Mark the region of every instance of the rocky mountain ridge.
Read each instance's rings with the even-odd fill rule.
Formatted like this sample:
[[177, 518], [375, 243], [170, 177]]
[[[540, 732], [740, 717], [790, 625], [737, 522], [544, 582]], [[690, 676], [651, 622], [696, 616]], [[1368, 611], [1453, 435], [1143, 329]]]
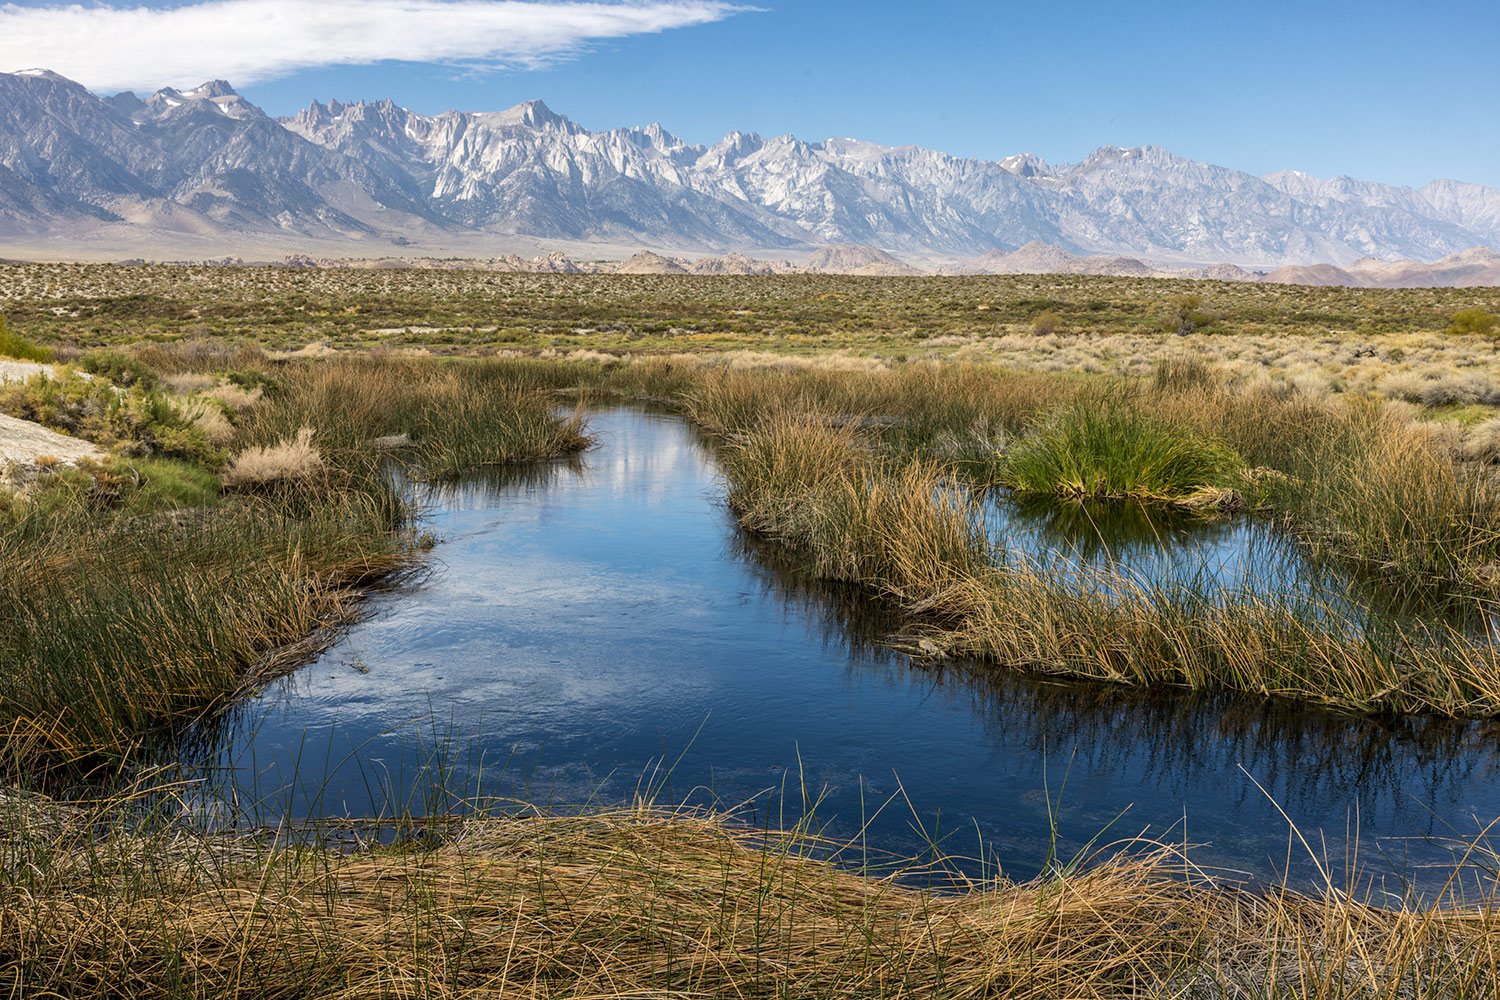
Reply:
[[[846, 245], [877, 247], [924, 263], [983, 270], [1049, 266], [1026, 258], [1045, 245], [1064, 255], [1050, 265], [1079, 273], [1155, 273], [1160, 267], [1223, 264], [1261, 270], [1322, 263], [1353, 269], [1360, 260], [1436, 262], [1476, 246], [1500, 244], [1500, 189], [1446, 180], [1413, 189], [1287, 172], [1260, 177], [1174, 155], [1158, 147], [1101, 147], [1079, 164], [1053, 165], [1026, 153], [991, 162], [843, 138], [814, 142], [733, 131], [712, 146], [684, 142], [659, 125], [591, 131], [533, 100], [503, 111], [419, 115], [390, 101], [314, 104], [285, 121], [270, 118], [221, 80], [189, 90], [102, 98], [55, 74], [34, 70], [0, 75], [0, 247], [55, 237], [86, 239], [106, 228], [121, 240], [176, 234], [239, 253], [235, 240], [270, 239], [297, 250], [300, 241], [442, 250], [515, 242], [509, 238], [685, 251], [800, 256]], [[846, 266], [900, 274], [911, 262], [867, 261]]]

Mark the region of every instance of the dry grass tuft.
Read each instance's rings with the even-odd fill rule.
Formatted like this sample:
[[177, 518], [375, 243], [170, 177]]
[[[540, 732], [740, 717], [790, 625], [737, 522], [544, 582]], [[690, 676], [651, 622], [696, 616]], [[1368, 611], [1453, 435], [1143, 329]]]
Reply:
[[1463, 437], [1460, 447], [1461, 454], [1469, 460], [1491, 464], [1500, 463], [1500, 417], [1495, 417], [1478, 424], [1468, 430]]
[[201, 372], [184, 372], [164, 375], [160, 380], [160, 387], [175, 395], [188, 396], [203, 394], [214, 388], [220, 382], [216, 376]]
[[313, 442], [314, 430], [303, 426], [294, 437], [283, 439], [275, 444], [248, 448], [234, 457], [222, 476], [225, 487], [236, 488], [256, 487], [276, 483], [307, 483], [321, 475], [325, 468], [323, 457]]
[[203, 399], [193, 399], [183, 402], [176, 402], [176, 407], [190, 424], [203, 434], [204, 438], [215, 447], [221, 448], [231, 444], [236, 434], [236, 428], [220, 406], [209, 400]]

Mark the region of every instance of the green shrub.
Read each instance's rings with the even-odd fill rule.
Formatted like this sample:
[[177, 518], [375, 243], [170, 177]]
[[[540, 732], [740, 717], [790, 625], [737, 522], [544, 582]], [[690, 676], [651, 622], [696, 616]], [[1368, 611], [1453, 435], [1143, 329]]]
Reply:
[[156, 373], [142, 361], [122, 351], [111, 349], [98, 349], [86, 353], [78, 361], [79, 367], [92, 374], [105, 378], [122, 388], [138, 386], [144, 389], [156, 388], [157, 380]]
[[1189, 501], [1210, 491], [1225, 490], [1237, 482], [1244, 465], [1242, 459], [1224, 443], [1183, 430], [1124, 403], [1091, 401], [1058, 410], [1020, 438], [1005, 457], [1001, 481], [1018, 492], [1173, 503]]
[[1056, 333], [1062, 328], [1062, 318], [1055, 312], [1051, 310], [1044, 310], [1035, 317], [1032, 322], [1032, 331], [1039, 336], [1044, 336]]
[[137, 457], [160, 456], [214, 466], [224, 458], [202, 430], [164, 396], [137, 387], [118, 389], [105, 380], [85, 378], [71, 371], [55, 378], [40, 374], [24, 382], [0, 386], [0, 412], [41, 424], [55, 430]]
[[243, 390], [252, 391], [258, 389], [267, 392], [273, 391], [277, 387], [277, 382], [269, 373], [252, 370], [227, 370], [221, 374], [225, 381]]
[[38, 345], [17, 334], [9, 328], [3, 317], [0, 317], [0, 358], [43, 363], [51, 363], [54, 359], [54, 351]]
[[1201, 296], [1196, 294], [1186, 294], [1173, 297], [1169, 303], [1169, 309], [1164, 326], [1170, 332], [1185, 336], [1209, 326], [1213, 321], [1213, 317], [1202, 309], [1203, 301]]
[[1471, 334], [1485, 336], [1494, 336], [1500, 326], [1500, 320], [1492, 313], [1478, 307], [1461, 309], [1455, 313], [1447, 329], [1450, 334]]

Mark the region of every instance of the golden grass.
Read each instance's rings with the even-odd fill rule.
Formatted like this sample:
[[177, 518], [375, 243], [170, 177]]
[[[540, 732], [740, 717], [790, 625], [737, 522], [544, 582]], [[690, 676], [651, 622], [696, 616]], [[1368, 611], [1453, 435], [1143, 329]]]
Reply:
[[12, 827], [0, 906], [0, 984], [14, 996], [263, 998], [472, 997], [935, 997], [1092, 998], [1144, 997], [1489, 998], [1500, 985], [1500, 946], [1492, 885], [1462, 894], [1454, 883], [1435, 900], [1383, 908], [1353, 899], [1333, 885], [1311, 896], [1284, 888], [1256, 890], [1206, 876], [1180, 849], [1148, 844], [1112, 845], [1082, 864], [1019, 885], [999, 877], [965, 880], [951, 862], [886, 862], [872, 872], [842, 868], [865, 854], [864, 845], [827, 843], [803, 829], [786, 832], [748, 829], [720, 816], [645, 807], [580, 815], [472, 819], [437, 846], [412, 845], [351, 853], [167, 835], [97, 837], [32, 805], [24, 839]]

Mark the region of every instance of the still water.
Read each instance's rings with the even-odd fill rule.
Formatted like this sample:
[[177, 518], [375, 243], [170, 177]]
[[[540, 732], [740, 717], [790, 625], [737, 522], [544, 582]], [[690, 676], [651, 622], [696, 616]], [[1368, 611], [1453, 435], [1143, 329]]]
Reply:
[[[1041, 682], [957, 665], [939, 669], [915, 664], [877, 643], [887, 622], [849, 593], [813, 586], [733, 525], [710, 451], [678, 417], [614, 408], [589, 420], [598, 445], [573, 462], [436, 492], [427, 525], [442, 541], [420, 580], [373, 598], [371, 615], [310, 666], [276, 684], [224, 721], [213, 756], [240, 798], [276, 815], [371, 814], [424, 807], [430, 782], [417, 776], [436, 748], [460, 788], [554, 806], [621, 802], [643, 792], [663, 801], [744, 805], [751, 822], [794, 822], [815, 799], [817, 822], [838, 837], [865, 829], [871, 847], [916, 855], [937, 838], [951, 853], [983, 853], [1013, 877], [1033, 875], [1053, 851], [1065, 861], [1102, 833], [1105, 841], [1142, 834], [1193, 845], [1197, 863], [1271, 879], [1289, 868], [1298, 880], [1317, 870], [1286, 817], [1335, 871], [1345, 873], [1354, 843], [1369, 874], [1430, 885], [1460, 839], [1500, 815], [1500, 734], [1490, 725], [1358, 719], [1254, 699], [1151, 695], [1090, 685]], [[1129, 566], [1276, 590], [1297, 559], [1259, 527], [1236, 522], [1203, 529], [1155, 525], [1098, 546]], [[1034, 555], [1055, 549], [1066, 563], [1090, 558], [1085, 533], [1042, 512], [995, 511], [1015, 540]]]

